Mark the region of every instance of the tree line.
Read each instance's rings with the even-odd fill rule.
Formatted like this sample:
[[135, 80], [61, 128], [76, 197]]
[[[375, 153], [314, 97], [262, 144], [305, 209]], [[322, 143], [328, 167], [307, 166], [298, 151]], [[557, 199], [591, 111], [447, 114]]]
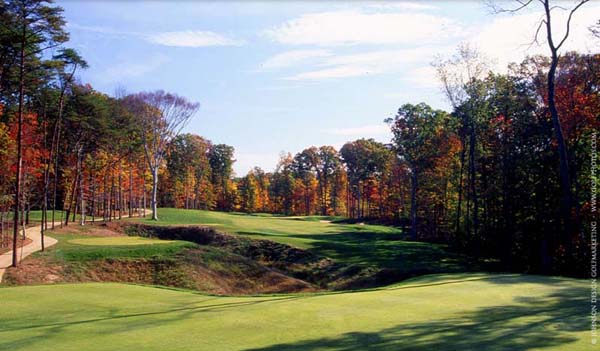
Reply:
[[511, 65], [505, 74], [491, 71], [483, 57], [467, 46], [461, 46], [454, 57], [437, 60], [434, 65], [452, 109], [448, 112], [424, 104], [404, 104], [385, 122], [389, 125], [391, 138], [388, 144], [365, 138], [349, 142], [337, 150], [331, 146], [311, 146], [296, 154], [282, 153], [275, 169], [268, 172], [257, 167], [241, 177], [233, 173], [234, 147], [181, 131], [200, 106], [180, 96], [162, 91], [131, 93], [119, 91], [112, 97], [78, 81], [77, 73], [88, 65], [75, 50], [64, 46], [69, 43], [61, 8], [42, 0], [3, 1], [0, 10], [0, 243], [16, 248], [18, 231], [28, 223], [30, 210], [42, 209], [42, 230], [79, 221], [149, 215], [158, 220], [157, 206], [288, 215], [342, 216], [351, 221], [370, 221], [402, 226], [410, 239], [444, 242], [471, 254], [499, 259], [514, 270], [585, 276], [591, 252], [590, 223], [594, 215], [590, 197], [592, 182], [592, 140], [600, 122], [600, 55], [572, 53], [547, 57], [535, 56]]

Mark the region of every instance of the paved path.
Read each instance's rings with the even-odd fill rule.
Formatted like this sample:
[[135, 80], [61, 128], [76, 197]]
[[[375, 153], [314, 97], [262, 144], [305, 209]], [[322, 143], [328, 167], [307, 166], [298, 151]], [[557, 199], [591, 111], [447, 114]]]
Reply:
[[[33, 253], [41, 250], [41, 225], [37, 226], [26, 228], [26, 236], [33, 241], [22, 248], [19, 248], [17, 251], [19, 261]], [[1, 255], [0, 256], [0, 283], [6, 269], [12, 265], [12, 250]], [[47, 248], [57, 243], [57, 240], [49, 236], [45, 235], [45, 247]]]

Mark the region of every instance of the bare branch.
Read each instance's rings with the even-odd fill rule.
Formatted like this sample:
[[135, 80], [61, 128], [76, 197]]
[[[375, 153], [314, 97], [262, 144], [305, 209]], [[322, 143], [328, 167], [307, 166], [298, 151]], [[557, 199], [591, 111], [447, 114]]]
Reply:
[[578, 5], [577, 5], [570, 11], [566, 26], [566, 31], [562, 39], [558, 45], [556, 46], [556, 50], [559, 50], [562, 46], [568, 37], [569, 35], [570, 29], [570, 25], [572, 18], [573, 14], [583, 5], [588, 2], [590, 1], [588, 0], [581, 0]]

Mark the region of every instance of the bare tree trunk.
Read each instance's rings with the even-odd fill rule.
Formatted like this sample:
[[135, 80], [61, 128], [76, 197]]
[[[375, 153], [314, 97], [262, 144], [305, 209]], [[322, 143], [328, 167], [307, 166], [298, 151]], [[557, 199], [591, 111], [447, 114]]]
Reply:
[[132, 217], [133, 215], [133, 175], [131, 163], [130, 161], [129, 168], [129, 202], [128, 211], [129, 217]]
[[463, 135], [461, 138], [461, 144], [460, 167], [459, 175], [458, 196], [458, 200], [456, 217], [456, 221], [455, 236], [458, 237], [460, 230], [460, 224], [462, 207], [463, 191], [463, 181], [464, 167], [465, 161], [466, 147], [464, 137]]
[[152, 175], [152, 192], [151, 196], [152, 216], [152, 220], [158, 221], [157, 206], [157, 197], [158, 175], [158, 166], [156, 166], [151, 169]]
[[22, 28], [20, 53], [19, 72], [19, 101], [17, 127], [17, 153], [15, 181], [15, 197], [14, 212], [13, 235], [13, 243], [12, 266], [17, 267], [17, 253], [18, 227], [21, 189], [22, 155], [22, 133], [25, 86], [25, 44], [27, 31], [26, 24], [23, 24]]
[[82, 162], [83, 164], [83, 159], [82, 148], [80, 147], [78, 154], [78, 174], [80, 174], [79, 179], [78, 177], [79, 187], [79, 205], [81, 213], [80, 224], [81, 226], [85, 225], [85, 207], [84, 190], [83, 177], [84, 179], [82, 167], [83, 168]]
[[90, 213], [91, 211], [92, 222], [95, 222], [95, 215], [96, 205], [95, 207], [96, 199], [96, 186], [93, 173], [94, 172], [90, 171], [90, 178], [89, 180], [91, 188], [91, 206]]
[[410, 236], [411, 240], [417, 240], [417, 198], [418, 178], [418, 174], [417, 170], [413, 168], [411, 176], [411, 225]]
[[548, 37], [548, 41], [551, 51], [551, 63], [547, 78], [548, 98], [548, 103], [558, 147], [559, 159], [559, 170], [562, 195], [562, 202], [561, 211], [563, 219], [563, 242], [567, 250], [566, 255], [570, 258], [571, 246], [571, 239], [569, 233], [573, 230], [571, 227], [571, 210], [573, 206], [573, 198], [572, 193], [567, 148], [563, 133], [555, 100], [555, 77], [556, 71], [559, 61], [558, 50], [554, 45], [551, 32], [550, 11], [548, 1], [545, 1], [544, 5], [547, 13], [546, 22]]
[[470, 138], [469, 161], [470, 185], [471, 192], [473, 205], [473, 210], [472, 214], [473, 218], [473, 238], [478, 240], [479, 230], [479, 220], [478, 216], [479, 208], [478, 196], [476, 186], [476, 169], [475, 158], [476, 138], [474, 126], [471, 126]]
[[123, 163], [119, 162], [118, 172], [118, 200], [117, 200], [119, 211], [119, 220], [122, 219], [123, 200], [122, 191], [122, 164]]
[[144, 219], [146, 217], [147, 199], [146, 183], [145, 178], [145, 174], [143, 178], [142, 177], [143, 199], [143, 215]]

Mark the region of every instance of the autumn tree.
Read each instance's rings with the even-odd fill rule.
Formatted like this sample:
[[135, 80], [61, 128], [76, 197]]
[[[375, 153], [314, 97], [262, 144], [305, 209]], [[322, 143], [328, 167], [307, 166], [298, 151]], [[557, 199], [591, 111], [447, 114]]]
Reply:
[[29, 64], [38, 60], [41, 54], [48, 49], [53, 48], [68, 40], [68, 35], [64, 29], [65, 22], [62, 16], [62, 8], [53, 6], [51, 1], [41, 0], [15, 0], [3, 4], [3, 12], [12, 19], [10, 26], [10, 36], [14, 39], [18, 54], [17, 63], [18, 67], [17, 90], [18, 99], [17, 106], [17, 140], [15, 182], [14, 214], [13, 227], [13, 266], [17, 266], [17, 242], [21, 191], [22, 161], [22, 141], [23, 119], [26, 112], [26, 86], [28, 75], [40, 68]]
[[518, 12], [533, 6], [539, 6], [544, 12], [543, 18], [539, 21], [533, 42], [539, 44], [539, 38], [540, 32], [545, 31], [545, 39], [550, 55], [550, 63], [546, 75], [546, 101], [552, 121], [559, 159], [559, 171], [562, 195], [561, 209], [563, 222], [563, 243], [566, 247], [567, 252], [571, 252], [571, 236], [574, 231], [571, 218], [574, 201], [573, 200], [572, 183], [567, 146], [556, 101], [556, 73], [560, 57], [560, 52], [570, 35], [573, 16], [583, 5], [589, 2], [589, 0], [579, 0], [568, 10], [568, 15], [565, 22], [560, 23], [552, 11], [565, 10], [563, 6], [553, 5], [554, 1], [548, 0], [515, 0], [518, 4], [514, 8], [494, 7], [497, 12]]
[[218, 208], [222, 210], [228, 210], [232, 205], [228, 200], [230, 184], [230, 178], [233, 172], [234, 154], [234, 147], [224, 144], [217, 144], [210, 148], [209, 153], [209, 163], [211, 167], [212, 183], [218, 194]]
[[199, 104], [191, 102], [180, 96], [159, 90], [152, 92], [144, 92], [126, 97], [126, 103], [134, 114], [137, 116], [141, 131], [141, 138], [143, 143], [146, 161], [152, 174], [152, 191], [151, 196], [152, 220], [158, 220], [157, 206], [158, 174], [160, 168], [163, 164], [168, 143], [177, 135], [199, 108]]
[[315, 169], [316, 171], [319, 189], [319, 201], [321, 209], [321, 215], [327, 215], [328, 210], [332, 199], [332, 186], [334, 186], [334, 177], [339, 170], [341, 163], [341, 161], [337, 152], [332, 146], [321, 146], [318, 150], [316, 160], [316, 165]]
[[417, 105], [406, 104], [401, 107], [394, 118], [386, 120], [391, 126], [395, 148], [398, 154], [409, 166], [411, 177], [411, 229], [410, 236], [414, 241], [417, 237], [417, 212], [418, 208], [417, 195], [419, 188], [419, 184], [424, 172], [433, 166], [434, 158], [441, 152], [441, 148], [445, 147], [440, 139], [444, 132], [444, 125], [449, 117], [447, 113], [440, 110], [435, 110], [426, 104], [422, 103]]

